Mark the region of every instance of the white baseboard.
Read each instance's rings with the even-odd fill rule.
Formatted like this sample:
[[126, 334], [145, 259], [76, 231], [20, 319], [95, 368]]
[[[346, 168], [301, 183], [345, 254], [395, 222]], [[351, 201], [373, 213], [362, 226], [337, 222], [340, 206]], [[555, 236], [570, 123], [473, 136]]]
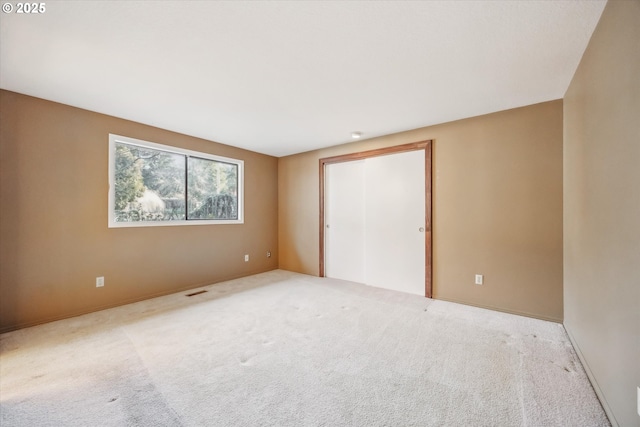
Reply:
[[606, 414], [613, 427], [620, 427], [599, 385], [579, 346], [567, 325], [563, 323], [563, 326], [574, 348], [578, 357], [584, 368], [590, 382]]

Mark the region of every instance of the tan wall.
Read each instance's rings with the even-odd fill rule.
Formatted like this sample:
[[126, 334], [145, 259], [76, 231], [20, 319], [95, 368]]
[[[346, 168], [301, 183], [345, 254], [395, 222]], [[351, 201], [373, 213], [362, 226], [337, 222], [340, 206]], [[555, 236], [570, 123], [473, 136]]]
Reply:
[[564, 171], [564, 279], [565, 325], [582, 357], [583, 364], [588, 368], [593, 383], [611, 419], [620, 426], [640, 426], [636, 405], [636, 387], [640, 386], [640, 1], [609, 1], [606, 6], [578, 69], [565, 96], [564, 109]]
[[[277, 158], [267, 156], [107, 116], [1, 90], [0, 95], [0, 186], [1, 215], [0, 220], [0, 331], [47, 321], [236, 277], [277, 268]], [[109, 133], [245, 160], [245, 223], [241, 225], [214, 225], [108, 229], [107, 225], [108, 165], [108, 137]], [[96, 276], [105, 276], [105, 288], [95, 288]], [[242, 261], [245, 253], [251, 256], [249, 264]], [[270, 249], [275, 256], [267, 260], [266, 252]]]
[[[554, 101], [306, 153], [279, 158], [279, 235], [281, 268], [318, 276], [319, 238], [319, 158], [425, 140], [434, 138], [433, 155], [433, 195], [434, 297], [557, 321], [562, 319], [562, 100]], [[485, 285], [474, 285], [475, 273], [485, 274]]]

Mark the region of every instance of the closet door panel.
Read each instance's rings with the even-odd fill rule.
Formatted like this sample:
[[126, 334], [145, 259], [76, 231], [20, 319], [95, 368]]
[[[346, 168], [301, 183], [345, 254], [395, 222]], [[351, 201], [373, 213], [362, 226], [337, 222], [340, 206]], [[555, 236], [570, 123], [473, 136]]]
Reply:
[[364, 266], [365, 262], [365, 229], [364, 225], [365, 211], [365, 201], [364, 182], [365, 160], [330, 164], [326, 165], [325, 174], [325, 276], [362, 283], [366, 283]]
[[402, 153], [369, 158], [365, 161], [365, 225], [364, 229], [365, 241], [365, 284], [424, 296], [425, 281], [425, 154], [423, 150]]

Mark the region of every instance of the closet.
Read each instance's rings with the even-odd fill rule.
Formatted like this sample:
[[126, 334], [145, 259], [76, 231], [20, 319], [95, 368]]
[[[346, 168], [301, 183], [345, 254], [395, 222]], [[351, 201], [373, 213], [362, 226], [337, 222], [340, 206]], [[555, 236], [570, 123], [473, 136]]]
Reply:
[[431, 147], [429, 142], [410, 145], [410, 151], [397, 148], [321, 160], [321, 176], [324, 180], [323, 197], [321, 204], [324, 215], [321, 219], [324, 241], [320, 251], [324, 253], [324, 260], [321, 264], [321, 275], [414, 294], [430, 296], [431, 259], [430, 188]]

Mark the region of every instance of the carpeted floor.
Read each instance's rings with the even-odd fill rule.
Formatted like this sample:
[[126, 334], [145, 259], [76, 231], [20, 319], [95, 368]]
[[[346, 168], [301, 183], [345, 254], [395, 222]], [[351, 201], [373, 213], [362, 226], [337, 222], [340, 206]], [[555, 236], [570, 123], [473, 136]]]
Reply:
[[608, 426], [609, 424], [562, 325], [333, 280], [280, 271], [275, 271], [202, 288], [209, 292], [191, 297], [177, 294], [0, 335], [0, 425], [5, 426], [540, 426]]

